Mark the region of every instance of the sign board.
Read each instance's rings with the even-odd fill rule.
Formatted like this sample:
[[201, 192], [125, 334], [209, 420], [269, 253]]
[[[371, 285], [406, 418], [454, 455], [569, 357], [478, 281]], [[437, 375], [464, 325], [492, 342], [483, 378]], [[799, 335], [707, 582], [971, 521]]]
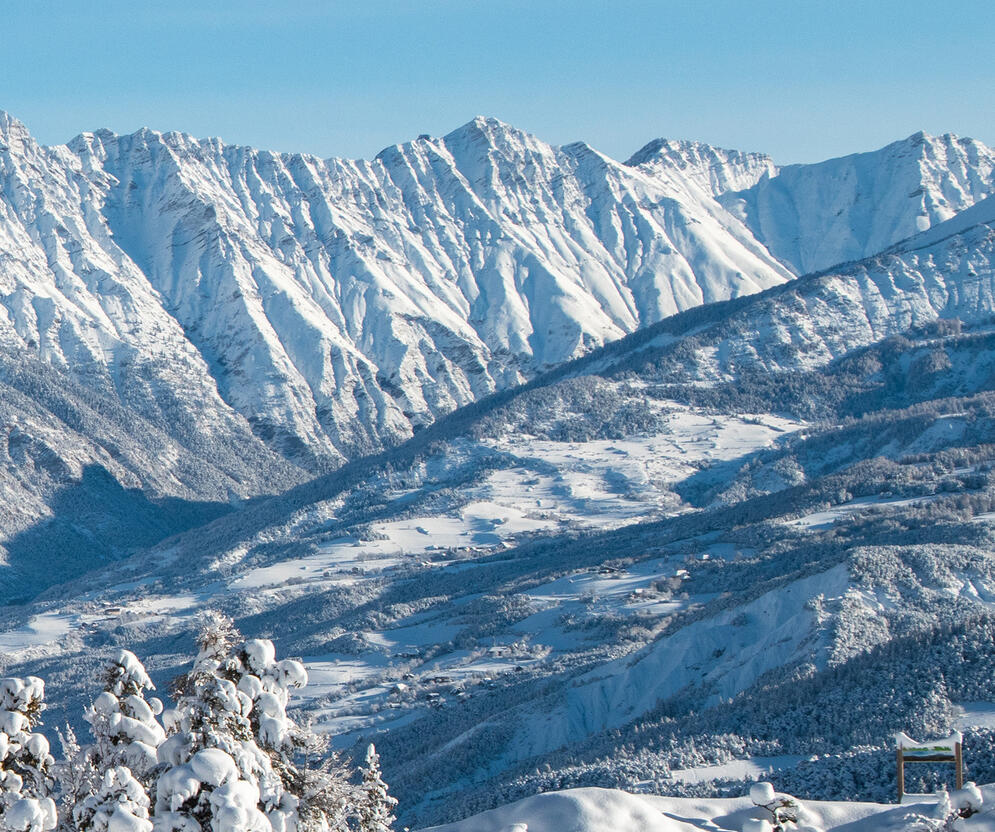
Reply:
[[963, 771], [962, 736], [960, 732], [956, 732], [949, 737], [919, 742], [902, 733], [895, 734], [896, 748], [897, 780], [898, 802], [901, 803], [904, 795], [904, 764], [909, 763], [952, 763], [955, 767], [956, 789], [963, 788]]

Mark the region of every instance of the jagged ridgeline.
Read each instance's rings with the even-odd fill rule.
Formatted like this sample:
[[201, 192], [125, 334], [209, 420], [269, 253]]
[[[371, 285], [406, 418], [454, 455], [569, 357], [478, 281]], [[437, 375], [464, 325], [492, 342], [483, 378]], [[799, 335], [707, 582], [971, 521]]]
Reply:
[[[580, 144], [555, 149], [495, 121], [477, 120], [450, 135], [389, 149], [368, 164], [270, 154], [172, 134], [85, 134], [65, 148], [41, 148], [8, 120], [0, 153], [11, 236], [26, 253], [4, 273], [10, 357], [2, 365], [10, 415], [8, 585], [31, 602], [3, 608], [12, 671], [48, 679], [51, 725], [74, 719], [77, 680], [122, 646], [144, 657], [159, 687], [182, 670], [194, 611], [220, 606], [248, 633], [304, 659], [312, 681], [297, 702], [357, 760], [374, 739], [403, 824], [422, 826], [564, 784], [637, 786], [665, 793], [744, 792], [726, 781], [771, 768], [775, 784], [803, 798], [888, 798], [889, 733], [946, 734], [995, 696], [991, 681], [995, 427], [995, 206], [992, 151], [972, 140], [916, 135], [874, 153], [782, 169], [767, 158], [683, 142], [655, 141], [621, 165]], [[966, 756], [974, 780], [995, 769], [984, 731], [967, 731]], [[924, 788], [941, 775], [923, 768]]]

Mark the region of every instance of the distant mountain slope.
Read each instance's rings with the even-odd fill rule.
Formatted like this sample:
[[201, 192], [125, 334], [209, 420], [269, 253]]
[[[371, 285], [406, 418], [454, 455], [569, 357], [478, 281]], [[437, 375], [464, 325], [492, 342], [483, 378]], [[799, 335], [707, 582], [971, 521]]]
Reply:
[[[104, 131], [82, 134], [64, 147], [40, 148], [20, 124], [5, 114], [0, 121], [3, 190], [0, 199], [0, 253], [8, 340], [119, 395], [138, 363], [181, 398], [193, 430], [217, 437], [249, 427], [269, 448], [314, 472], [397, 442], [440, 416], [680, 311], [769, 288], [812, 266], [872, 254], [920, 228], [919, 211], [935, 224], [991, 191], [993, 153], [975, 141], [918, 136], [879, 151], [816, 165], [778, 169], [768, 157], [658, 139], [621, 165], [581, 143], [556, 148], [494, 119], [478, 118], [441, 139], [424, 138], [386, 149], [373, 161], [322, 160], [297, 154], [278, 154], [146, 129], [123, 137]], [[130, 386], [128, 404], [145, 417], [156, 410], [155, 394]]]
[[137, 264], [207, 362], [225, 399], [256, 425], [258, 432], [282, 431], [317, 449], [350, 455], [402, 437], [441, 414], [689, 306], [764, 289], [790, 275], [709, 197], [676, 190], [579, 144], [556, 149], [495, 120], [477, 119], [442, 139], [425, 139], [389, 148], [371, 162], [350, 162], [270, 153], [146, 130], [124, 138], [102, 133], [84, 135], [72, 142], [115, 240]]
[[[301, 480], [302, 473], [268, 451], [245, 427], [208, 445], [203, 435], [183, 424], [189, 414], [163, 390], [158, 414], [144, 418], [117, 399], [19, 350], [0, 349], [0, 590], [8, 600], [29, 598], [49, 586], [128, 555], [163, 538], [227, 513], [240, 499], [278, 490]], [[131, 383], [156, 380], [136, 376]]]
[[50, 150], [38, 146], [19, 123], [0, 113], [0, 491], [0, 555], [4, 564], [0, 583], [7, 598], [29, 597], [44, 587], [230, 510], [230, 501], [278, 491], [301, 480], [305, 473], [254, 436], [247, 420], [224, 403], [205, 364], [138, 268], [116, 247], [94, 203], [92, 183], [80, 176], [77, 161], [65, 148]]
[[939, 137], [918, 133], [873, 152], [856, 154], [815, 164], [786, 166], [742, 191], [722, 193], [719, 201], [742, 219], [771, 252], [799, 274], [825, 269], [842, 262], [862, 259], [948, 219], [995, 191], [995, 152], [979, 142], [946, 134]]
[[987, 198], [971, 210], [899, 244], [884, 254], [801, 278], [758, 295], [683, 313], [613, 344], [603, 351], [560, 369], [564, 373], [620, 374], [634, 372], [668, 383], [733, 381], [746, 373], [812, 369], [823, 366], [855, 349], [940, 318], [957, 318], [973, 322], [987, 321], [995, 311], [995, 198]]

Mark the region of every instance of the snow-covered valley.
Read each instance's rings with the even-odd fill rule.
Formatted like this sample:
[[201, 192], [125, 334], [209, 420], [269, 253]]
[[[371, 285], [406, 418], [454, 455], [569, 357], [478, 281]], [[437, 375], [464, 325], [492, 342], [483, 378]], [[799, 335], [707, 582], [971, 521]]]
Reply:
[[[156, 580], [155, 572], [139, 581], [112, 582], [31, 616], [18, 628], [3, 634], [0, 643], [11, 661], [58, 655], [118, 627], [182, 629], [199, 609], [248, 603], [257, 610], [333, 590], [353, 591], [361, 597], [385, 582], [426, 574], [457, 576], [482, 558], [506, 551], [528, 540], [573, 531], [610, 529], [670, 516], [689, 509], [670, 488], [707, 461], [739, 459], [802, 427], [799, 423], [773, 415], [721, 417], [678, 406], [661, 407], [661, 432], [627, 439], [560, 442], [525, 436], [460, 444], [421, 476], [444, 480], [455, 458], [480, 474], [467, 482], [451, 511], [418, 504], [424, 484], [412, 482], [389, 493], [391, 513], [348, 535], [327, 535], [303, 557], [285, 557], [250, 568], [218, 562], [216, 579], [177, 595], [175, 582]], [[343, 642], [346, 652], [304, 657], [313, 678], [306, 696], [331, 703], [319, 711], [323, 728], [347, 743], [356, 731], [365, 731], [446, 701], [441, 694], [424, 701], [436, 689], [458, 694], [464, 680], [478, 686], [540, 659], [551, 661], [582, 646], [583, 638], [558, 630], [556, 620], [579, 612], [594, 615], [624, 611], [633, 616], [658, 615], [686, 606], [685, 602], [661, 599], [653, 584], [677, 571], [677, 565], [661, 558], [628, 570], [604, 565], [535, 586], [524, 597], [537, 611], [487, 647], [438, 653], [460, 631], [461, 606], [444, 617], [414, 613], [384, 628], [352, 633]], [[343, 501], [335, 500], [296, 522], [291, 535], [312, 537], [333, 520]], [[733, 546], [706, 546], [704, 557], [737, 557]], [[160, 571], [168, 575], [178, 559], [167, 550]], [[236, 550], [227, 556], [245, 558], [248, 552]], [[422, 697], [399, 696], [410, 688]], [[419, 661], [428, 651], [436, 654], [428, 661]], [[447, 683], [430, 682], [448, 676]]]

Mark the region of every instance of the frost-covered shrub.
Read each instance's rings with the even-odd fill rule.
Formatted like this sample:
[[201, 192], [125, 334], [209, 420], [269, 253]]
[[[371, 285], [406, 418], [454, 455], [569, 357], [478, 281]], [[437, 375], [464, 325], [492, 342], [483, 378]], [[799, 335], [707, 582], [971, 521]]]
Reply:
[[53, 766], [52, 770], [59, 798], [60, 830], [67, 830], [75, 828], [73, 813], [76, 806], [94, 793], [100, 778], [100, 773], [94, 763], [91, 746], [81, 747], [71, 726], [66, 725], [63, 730], [57, 730], [62, 750], [62, 756]]
[[[787, 830], [809, 830], [813, 832], [822, 832], [814, 823], [814, 817], [794, 798], [788, 795], [775, 793], [774, 787], [768, 782], [759, 782], [752, 785], [749, 792], [751, 801], [768, 816], [761, 819], [747, 822], [755, 824], [750, 829], [761, 829], [776, 832], [787, 832]], [[748, 830], [745, 823], [743, 829]]]
[[981, 809], [983, 799], [980, 791], [973, 782], [969, 782], [961, 789], [949, 793], [944, 787], [938, 793], [938, 800], [930, 817], [913, 812], [906, 816], [905, 823], [910, 832], [957, 832], [963, 828], [962, 820], [978, 813]]
[[934, 813], [934, 818], [944, 822], [943, 828], [951, 827], [957, 819], [970, 817], [980, 812], [983, 805], [983, 795], [974, 782], [968, 782], [960, 789], [949, 792], [945, 789], [941, 789]]
[[958, 812], [961, 817], [969, 817], [980, 812], [983, 804], [983, 797], [981, 791], [974, 782], [968, 782], [960, 789], [955, 791], [950, 794], [950, 800], [954, 810]]

